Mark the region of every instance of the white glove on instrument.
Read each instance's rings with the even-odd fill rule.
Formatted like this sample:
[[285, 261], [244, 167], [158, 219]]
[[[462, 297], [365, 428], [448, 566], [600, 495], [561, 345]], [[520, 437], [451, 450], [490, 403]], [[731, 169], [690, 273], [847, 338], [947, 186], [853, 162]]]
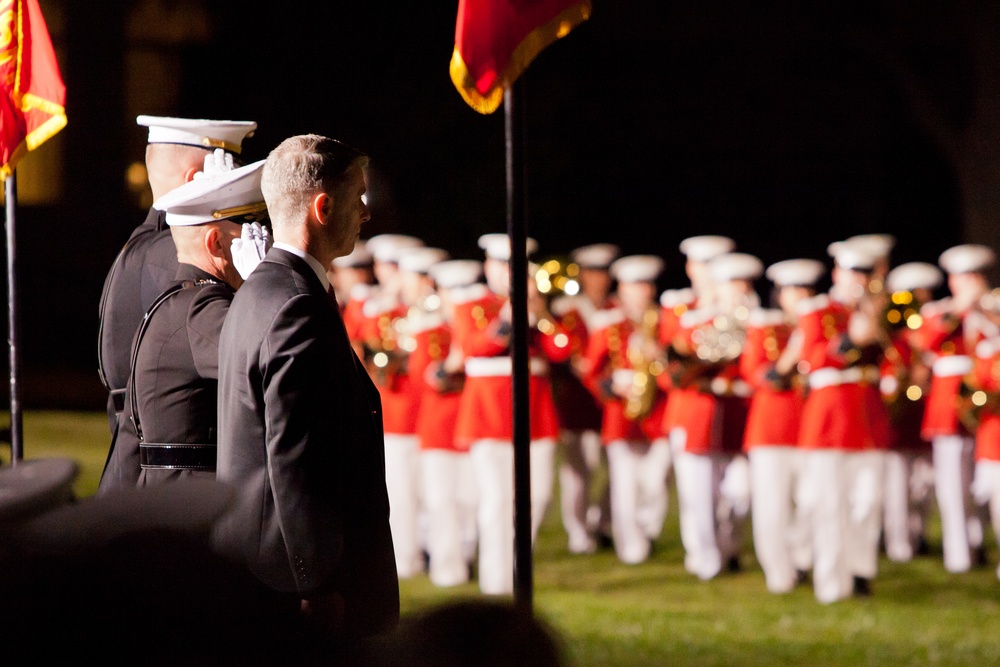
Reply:
[[231, 244], [231, 252], [234, 265], [244, 281], [261, 261], [273, 243], [267, 228], [262, 226], [258, 222], [253, 223], [246, 223], [242, 225], [241, 237], [233, 240]]
[[205, 157], [203, 170], [194, 174], [194, 179], [210, 178], [219, 174], [228, 172], [234, 169], [234, 163], [232, 155], [221, 148], [217, 148]]

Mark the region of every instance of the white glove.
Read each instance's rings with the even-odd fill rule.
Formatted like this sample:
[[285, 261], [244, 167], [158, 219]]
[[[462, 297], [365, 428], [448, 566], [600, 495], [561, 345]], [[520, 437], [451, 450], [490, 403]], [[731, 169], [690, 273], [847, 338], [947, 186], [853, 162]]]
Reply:
[[746, 458], [742, 456], [736, 456], [726, 467], [720, 485], [720, 493], [728, 501], [733, 512], [738, 516], [746, 516], [750, 509], [750, 497], [751, 493], [749, 464]]
[[241, 238], [233, 239], [231, 246], [233, 264], [244, 280], [249, 276], [263, 258], [272, 244], [272, 240], [266, 227], [255, 222], [242, 224]]
[[235, 168], [232, 155], [221, 148], [217, 148], [205, 157], [203, 170], [194, 174], [194, 179], [210, 178], [219, 174], [229, 172]]
[[976, 504], [981, 505], [986, 505], [990, 500], [993, 494], [996, 483], [996, 476], [994, 468], [985, 464], [981, 460], [975, 463], [974, 476], [970, 489], [971, 493]]

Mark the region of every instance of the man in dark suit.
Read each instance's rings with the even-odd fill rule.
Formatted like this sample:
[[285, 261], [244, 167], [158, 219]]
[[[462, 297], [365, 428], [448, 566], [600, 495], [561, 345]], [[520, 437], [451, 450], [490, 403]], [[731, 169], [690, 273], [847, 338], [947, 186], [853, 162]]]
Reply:
[[[125, 389], [129, 374], [131, 342], [144, 314], [155, 298], [174, 281], [178, 266], [176, 249], [166, 224], [163, 211], [151, 207], [146, 219], [133, 232], [116, 258], [106, 277], [99, 307], [98, 357], [99, 375], [109, 394], [107, 408], [112, 439], [99, 493], [105, 493], [111, 489], [134, 485], [139, 469], [137, 441], [133, 441], [120, 448], [116, 446], [118, 424], [124, 407]], [[231, 154], [240, 154], [243, 140], [253, 134], [257, 123], [250, 121], [225, 121], [146, 116], [137, 117], [138, 124], [149, 128], [145, 160], [147, 174], [154, 201], [193, 179], [194, 175], [202, 169], [206, 157], [218, 147]]]
[[[132, 369], [126, 389], [126, 402], [116, 444], [124, 458], [139, 458], [141, 470], [131, 484], [143, 485], [194, 476], [214, 478], [216, 465], [218, 341], [232, 298], [248, 271], [241, 258], [245, 257], [241, 225], [250, 226], [248, 220], [261, 218], [267, 212], [259, 185], [263, 160], [235, 169], [230, 158], [219, 148], [208, 161], [202, 177], [177, 188], [158, 200], [154, 206], [166, 212], [166, 220], [177, 250], [178, 266], [174, 283], [157, 298], [142, 321], [132, 345]], [[267, 236], [259, 249], [246, 243], [246, 249], [258, 261], [262, 257]], [[138, 451], [124, 451], [130, 444]]]
[[381, 406], [377, 390], [353, 351], [325, 271], [334, 258], [350, 254], [369, 213], [364, 201], [366, 156], [332, 139], [312, 134], [287, 139], [270, 153], [263, 168], [262, 189], [272, 223], [274, 245], [234, 297], [220, 337], [218, 478], [239, 489], [234, 508], [220, 521], [215, 534], [218, 549], [246, 564], [264, 584], [299, 601], [309, 623], [336, 647], [353, 646], [357, 639], [387, 631], [399, 621], [399, 597], [385, 480]]

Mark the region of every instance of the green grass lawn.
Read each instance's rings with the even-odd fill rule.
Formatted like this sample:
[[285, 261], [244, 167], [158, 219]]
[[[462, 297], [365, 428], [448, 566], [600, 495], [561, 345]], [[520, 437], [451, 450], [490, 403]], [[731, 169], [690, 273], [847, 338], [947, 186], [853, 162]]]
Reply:
[[[534, 609], [561, 637], [573, 666], [697, 665], [1000, 665], [1000, 584], [994, 574], [997, 552], [992, 531], [987, 535], [992, 565], [959, 575], [946, 574], [941, 564], [939, 532], [935, 521], [930, 530], [932, 553], [904, 565], [882, 561], [873, 596], [820, 606], [807, 586], [783, 596], [769, 595], [748, 543], [743, 571], [702, 583], [683, 570], [674, 496], [667, 524], [651, 560], [638, 566], [623, 566], [610, 551], [588, 556], [569, 555], [558, 517], [558, 506], [553, 504], [539, 535], [534, 562]], [[33, 412], [24, 415], [24, 458], [71, 457], [79, 463], [81, 472], [74, 487], [79, 498], [95, 492], [109, 441], [104, 413]], [[403, 614], [412, 614], [446, 601], [479, 596], [475, 583], [449, 589], [436, 588], [423, 576], [401, 582]], [[9, 463], [9, 450], [3, 450], [2, 460]]]

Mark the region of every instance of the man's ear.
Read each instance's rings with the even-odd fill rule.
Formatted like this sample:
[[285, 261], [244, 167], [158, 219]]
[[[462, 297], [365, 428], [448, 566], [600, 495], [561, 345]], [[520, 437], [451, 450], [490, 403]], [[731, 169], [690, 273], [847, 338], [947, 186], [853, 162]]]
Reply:
[[196, 167], [192, 167], [184, 172], [184, 181], [185, 183], [189, 182], [193, 180], [195, 175], [201, 170]]
[[310, 212], [320, 224], [324, 224], [332, 209], [333, 203], [332, 199], [326, 192], [320, 192], [312, 197], [310, 204]]
[[204, 237], [204, 246], [210, 255], [217, 258], [226, 258], [226, 250], [223, 241], [223, 236], [218, 227], [213, 225], [209, 228]]

